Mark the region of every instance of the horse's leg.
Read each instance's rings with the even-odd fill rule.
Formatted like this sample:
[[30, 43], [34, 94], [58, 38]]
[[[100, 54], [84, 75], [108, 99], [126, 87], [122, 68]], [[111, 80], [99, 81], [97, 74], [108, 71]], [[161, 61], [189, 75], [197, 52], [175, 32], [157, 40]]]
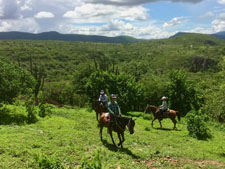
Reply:
[[120, 141], [118, 144], [118, 146], [122, 145], [122, 141], [120, 135], [120, 134], [121, 133], [117, 132], [118, 137]]
[[174, 117], [173, 120], [171, 117], [171, 121], [172, 120], [174, 124], [174, 129], [173, 127], [174, 131], [176, 128], [176, 124], [177, 122]]
[[100, 126], [100, 133], [99, 131], [101, 142], [102, 140], [102, 134], [103, 126]]
[[162, 128], [161, 120], [159, 118], [158, 120], [160, 124], [160, 128]]
[[156, 119], [154, 116], [154, 119], [152, 121], [152, 126], [153, 128], [153, 123]]
[[121, 136], [122, 134], [122, 139], [121, 148], [123, 148], [123, 147], [122, 143], [125, 141], [124, 136], [124, 132], [122, 132]]
[[116, 147], [116, 145], [113, 138], [112, 131], [110, 131], [110, 135], [113, 143]]

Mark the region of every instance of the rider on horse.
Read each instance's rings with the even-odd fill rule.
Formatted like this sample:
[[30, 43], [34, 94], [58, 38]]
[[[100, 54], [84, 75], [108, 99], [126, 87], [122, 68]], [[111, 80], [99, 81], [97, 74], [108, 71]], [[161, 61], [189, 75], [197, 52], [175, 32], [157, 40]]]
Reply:
[[166, 103], [167, 98], [165, 96], [164, 95], [161, 99], [162, 101], [162, 105], [158, 106], [160, 107], [160, 114], [161, 112], [163, 116], [163, 113], [168, 111], [167, 101]]
[[110, 130], [113, 124], [116, 123], [116, 118], [121, 116], [121, 113], [120, 108], [117, 102], [115, 101], [117, 97], [113, 94], [111, 94], [110, 98], [111, 100], [108, 104], [108, 109], [110, 116], [110, 123], [108, 129]]
[[101, 90], [100, 92], [99, 101], [101, 101], [102, 102], [104, 107], [107, 108], [108, 106], [107, 96], [104, 92], [104, 90]]

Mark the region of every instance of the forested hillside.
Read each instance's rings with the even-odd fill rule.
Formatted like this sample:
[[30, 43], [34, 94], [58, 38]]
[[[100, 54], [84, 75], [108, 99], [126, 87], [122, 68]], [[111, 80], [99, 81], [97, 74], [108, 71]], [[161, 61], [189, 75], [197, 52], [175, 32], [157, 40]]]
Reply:
[[[11, 61], [15, 64], [34, 74], [42, 72], [39, 78], [42, 78], [44, 83], [39, 85], [36, 95], [42, 90], [45, 98], [57, 103], [62, 104], [81, 106], [92, 103], [93, 99], [97, 98], [101, 89], [105, 90], [107, 94], [114, 93], [118, 95], [118, 99], [121, 103], [121, 106], [124, 111], [137, 110], [143, 110], [147, 103], [159, 105], [161, 96], [168, 95], [171, 108], [182, 109], [184, 115], [194, 107], [198, 110], [201, 106], [209, 114], [213, 116], [220, 121], [224, 121], [224, 106], [220, 100], [224, 100], [223, 96], [224, 82], [224, 69], [225, 41], [211, 36], [199, 34], [185, 34], [168, 39], [124, 44], [94, 43], [86, 42], [39, 41], [20, 40], [14, 41], [0, 41], [0, 56], [3, 61]], [[183, 86], [179, 86], [179, 81], [183, 82]], [[178, 107], [181, 103], [185, 106]], [[174, 93], [178, 94], [176, 97]]]
[[[8, 40], [0, 40], [0, 168], [39, 168], [50, 169], [55, 168], [59, 169], [70, 168], [96, 169], [109, 168], [166, 168], [170, 169], [179, 168], [224, 168], [225, 150], [224, 144], [225, 100], [225, 41], [211, 36], [196, 34], [184, 34], [167, 39], [121, 44], [54, 41]], [[113, 145], [110, 137], [104, 128], [102, 142], [99, 137], [99, 126], [93, 109], [95, 100], [99, 98], [99, 92], [103, 89], [108, 96], [113, 93], [117, 96], [117, 100], [122, 112], [122, 118], [129, 119], [127, 125], [130, 132], [131, 122], [135, 133], [131, 135], [125, 131], [125, 137], [124, 148], [119, 148]], [[153, 114], [144, 114], [144, 110], [149, 113], [145, 107], [151, 105], [160, 106], [162, 95], [167, 97], [169, 108], [180, 112], [181, 118], [177, 124], [177, 129], [172, 131], [173, 125], [170, 119], [163, 120], [161, 129], [157, 119], [152, 127]], [[115, 133], [114, 133], [115, 143], [119, 143]]]

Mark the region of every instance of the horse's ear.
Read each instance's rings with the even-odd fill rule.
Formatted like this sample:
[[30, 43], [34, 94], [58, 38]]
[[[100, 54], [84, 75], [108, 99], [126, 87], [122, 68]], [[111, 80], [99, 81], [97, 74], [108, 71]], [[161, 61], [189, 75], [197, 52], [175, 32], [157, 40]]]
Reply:
[[137, 118], [133, 119], [134, 121], [138, 119], [135, 119]]

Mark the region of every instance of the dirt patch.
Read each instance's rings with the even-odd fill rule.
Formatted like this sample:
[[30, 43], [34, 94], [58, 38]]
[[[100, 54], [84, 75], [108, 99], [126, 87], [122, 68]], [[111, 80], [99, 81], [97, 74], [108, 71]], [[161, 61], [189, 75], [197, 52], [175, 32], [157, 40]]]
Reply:
[[218, 167], [219, 168], [223, 168], [221, 167], [225, 168], [225, 163], [220, 162], [216, 161], [209, 160], [206, 160], [202, 161], [195, 161], [195, 163], [197, 163], [199, 167], [206, 165], [213, 165]]

